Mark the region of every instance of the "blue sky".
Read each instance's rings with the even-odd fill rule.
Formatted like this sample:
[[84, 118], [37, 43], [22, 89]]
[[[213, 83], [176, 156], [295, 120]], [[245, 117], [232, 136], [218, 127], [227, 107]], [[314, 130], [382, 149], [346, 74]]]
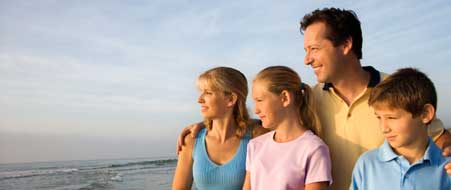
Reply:
[[[414, 66], [427, 73], [435, 83], [439, 97], [438, 116], [450, 127], [451, 104], [445, 100], [451, 96], [451, 84], [449, 80], [451, 49], [451, 3], [445, 0], [437, 1], [390, 1], [390, 3], [354, 1], [208, 1], [49, 1], [12, 1], [0, 0], [0, 163], [60, 160], [170, 156], [174, 156], [176, 138], [180, 130], [188, 124], [201, 120], [197, 99], [196, 78], [202, 71], [217, 66], [227, 66], [239, 69], [251, 80], [258, 71], [270, 65], [286, 65], [296, 69], [306, 83], [315, 84], [315, 78], [311, 69], [303, 64], [303, 37], [299, 32], [299, 22], [303, 15], [315, 9], [332, 6], [354, 10], [361, 19], [364, 39], [362, 65], [371, 65], [382, 71], [390, 73], [401, 67]], [[250, 111], [253, 105], [249, 102]]]

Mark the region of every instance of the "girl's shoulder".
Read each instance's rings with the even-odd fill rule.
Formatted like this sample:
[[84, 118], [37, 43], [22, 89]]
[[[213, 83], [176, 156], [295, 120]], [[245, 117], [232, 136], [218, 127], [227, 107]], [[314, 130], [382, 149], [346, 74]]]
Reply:
[[326, 143], [318, 136], [314, 134], [314, 133], [309, 130], [305, 132], [307, 134], [303, 135], [302, 140], [303, 147], [307, 148], [314, 151], [315, 150], [320, 148], [324, 148], [328, 149], [328, 147]]
[[260, 144], [268, 140], [268, 139], [272, 139], [273, 133], [274, 135], [274, 131], [269, 131], [271, 132], [268, 132], [264, 134], [257, 137], [251, 139], [249, 143], [252, 144]]

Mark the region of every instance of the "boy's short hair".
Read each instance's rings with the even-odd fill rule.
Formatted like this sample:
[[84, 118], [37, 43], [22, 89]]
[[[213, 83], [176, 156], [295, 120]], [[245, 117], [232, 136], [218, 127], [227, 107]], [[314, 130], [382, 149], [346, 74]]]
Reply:
[[383, 103], [391, 108], [399, 108], [409, 112], [415, 117], [421, 114], [425, 105], [430, 103], [436, 111], [437, 107], [437, 94], [433, 83], [427, 76], [427, 75], [415, 68], [403, 68], [398, 70], [380, 83], [371, 91], [368, 103], [371, 107], [376, 104]]

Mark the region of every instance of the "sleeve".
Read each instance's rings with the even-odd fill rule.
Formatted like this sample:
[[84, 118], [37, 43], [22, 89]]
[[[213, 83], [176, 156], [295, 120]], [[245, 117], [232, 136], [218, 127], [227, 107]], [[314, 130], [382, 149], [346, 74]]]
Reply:
[[431, 122], [428, 127], [428, 133], [430, 137], [434, 140], [434, 142], [439, 138], [442, 133], [443, 135], [443, 133], [445, 129], [444, 125], [440, 119], [436, 118], [434, 118]]
[[249, 142], [247, 146], [246, 161], [246, 171], [249, 172], [250, 172], [251, 168], [252, 160], [252, 149], [253, 143], [251, 142], [253, 141]]
[[323, 144], [313, 151], [310, 157], [306, 166], [306, 171], [305, 184], [309, 184], [311, 183], [328, 181], [331, 185], [332, 183], [331, 166], [331, 162], [329, 152], [327, 145]]
[[363, 169], [364, 164], [363, 163], [362, 158], [359, 158], [357, 162], [354, 167], [352, 174], [351, 182], [349, 190], [358, 190], [363, 188], [362, 185], [363, 180], [363, 176], [362, 175], [364, 174]]

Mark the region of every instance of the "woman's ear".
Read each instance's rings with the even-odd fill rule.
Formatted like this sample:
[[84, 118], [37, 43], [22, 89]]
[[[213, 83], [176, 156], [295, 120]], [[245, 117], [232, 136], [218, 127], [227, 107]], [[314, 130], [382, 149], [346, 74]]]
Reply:
[[238, 98], [236, 94], [234, 93], [232, 93], [229, 97], [229, 103], [228, 101], [227, 106], [232, 107], [236, 104]]
[[421, 116], [422, 122], [425, 124], [429, 124], [431, 122], [435, 115], [435, 109], [432, 105], [428, 103], [429, 104], [424, 105], [423, 110]]
[[283, 107], [288, 107], [292, 101], [293, 100], [292, 97], [291, 93], [289, 91], [285, 90], [283, 90], [280, 95], [281, 100]]

